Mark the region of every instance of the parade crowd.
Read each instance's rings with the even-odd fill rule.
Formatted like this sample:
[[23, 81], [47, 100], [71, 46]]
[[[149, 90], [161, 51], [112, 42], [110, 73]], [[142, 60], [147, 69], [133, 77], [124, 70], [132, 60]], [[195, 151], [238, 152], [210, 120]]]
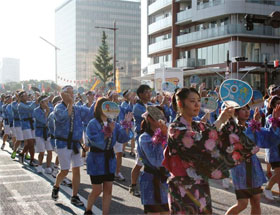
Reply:
[[[217, 98], [218, 107], [214, 112], [204, 113], [201, 108], [201, 97], [211, 97], [210, 91], [202, 84], [197, 88], [178, 88], [173, 92], [162, 92], [152, 95], [152, 89], [147, 85], [141, 85], [135, 90], [125, 90], [121, 96], [113, 90], [101, 94], [94, 91], [85, 92], [84, 97], [75, 95], [72, 86], [68, 85], [63, 87], [58, 95], [45, 95], [35, 91], [32, 95], [23, 90], [1, 95], [0, 110], [0, 131], [4, 130], [2, 150], [8, 147], [8, 139], [10, 139], [12, 150], [11, 159], [17, 159], [24, 165], [31, 165], [36, 173], [52, 174], [56, 179], [51, 195], [53, 200], [58, 200], [61, 184], [72, 184], [71, 203], [76, 206], [84, 206], [78, 195], [80, 180], [80, 168], [86, 163], [88, 173], [92, 186], [84, 214], [93, 214], [92, 207], [102, 192], [102, 214], [109, 214], [114, 180], [125, 180], [121, 170], [123, 151], [128, 142], [131, 146], [130, 156], [135, 157], [135, 165], [131, 172], [131, 184], [128, 191], [133, 195], [141, 197], [144, 213], [151, 214], [212, 214], [212, 209], [209, 179], [222, 180], [226, 189], [230, 177], [232, 179], [236, 196], [236, 204], [229, 208], [226, 214], [238, 214], [251, 204], [251, 214], [261, 214], [261, 195], [270, 200], [274, 200], [271, 189], [276, 184], [280, 185], [280, 87], [273, 85], [268, 88], [263, 107], [253, 109], [248, 105], [238, 108], [226, 106], [221, 99]], [[120, 110], [117, 117], [110, 118], [101, 105], [108, 101], [108, 113], [112, 102], [117, 104]], [[267, 168], [266, 175], [256, 154], [261, 147], [265, 149]], [[65, 178], [72, 167], [72, 181]], [[53, 164], [52, 155], [57, 156]], [[35, 162], [35, 153], [39, 154]]]

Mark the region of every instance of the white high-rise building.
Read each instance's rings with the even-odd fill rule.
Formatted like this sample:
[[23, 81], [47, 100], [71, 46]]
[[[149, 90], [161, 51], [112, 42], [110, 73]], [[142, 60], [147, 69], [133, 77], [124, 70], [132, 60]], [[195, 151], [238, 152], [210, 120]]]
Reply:
[[20, 61], [19, 59], [11, 58], [3, 58], [0, 64], [0, 83], [15, 82], [19, 82], [20, 80]]

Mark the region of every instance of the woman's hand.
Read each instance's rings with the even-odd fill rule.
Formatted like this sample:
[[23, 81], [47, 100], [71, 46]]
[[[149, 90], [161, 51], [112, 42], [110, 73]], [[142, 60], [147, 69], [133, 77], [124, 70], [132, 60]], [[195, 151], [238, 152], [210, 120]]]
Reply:
[[230, 118], [234, 116], [235, 110], [233, 107], [226, 107], [221, 113], [218, 119], [220, 122], [220, 123], [224, 123], [228, 121]]
[[280, 116], [280, 105], [278, 105], [273, 109], [272, 116], [274, 118], [279, 118]]
[[259, 121], [261, 119], [261, 115], [259, 111], [259, 110], [258, 106], [257, 109], [256, 107], [254, 113], [253, 118], [255, 121]]
[[166, 135], [167, 137], [167, 131], [168, 129], [165, 122], [163, 120], [159, 120], [158, 122], [158, 126], [161, 130], [162, 134]]
[[115, 127], [115, 122], [113, 121], [108, 124], [108, 125], [111, 131], [112, 133]]

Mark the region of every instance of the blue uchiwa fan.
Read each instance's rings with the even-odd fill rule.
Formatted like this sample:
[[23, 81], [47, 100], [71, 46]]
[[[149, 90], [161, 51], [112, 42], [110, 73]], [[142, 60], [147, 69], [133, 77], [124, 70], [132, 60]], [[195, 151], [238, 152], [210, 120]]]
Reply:
[[162, 90], [166, 92], [174, 93], [176, 88], [176, 87], [173, 83], [169, 82], [163, 82], [162, 85]]
[[253, 95], [253, 91], [250, 85], [247, 83], [243, 81], [235, 79], [228, 79], [223, 82], [220, 87], [220, 95], [221, 99], [225, 104], [228, 107], [240, 108], [245, 106], [250, 103], [251, 100]]
[[113, 102], [107, 101], [102, 104], [102, 111], [106, 116], [106, 117], [115, 121], [117, 118], [120, 112], [120, 108], [119, 108], [118, 104], [117, 104]]
[[205, 113], [211, 113], [217, 110], [218, 106], [217, 100], [215, 98], [211, 97], [202, 97], [201, 100], [201, 110]]
[[262, 108], [264, 104], [263, 96], [261, 92], [258, 90], [254, 90], [253, 92], [253, 96], [251, 102], [250, 101], [249, 105], [251, 109], [255, 109], [257, 107]]

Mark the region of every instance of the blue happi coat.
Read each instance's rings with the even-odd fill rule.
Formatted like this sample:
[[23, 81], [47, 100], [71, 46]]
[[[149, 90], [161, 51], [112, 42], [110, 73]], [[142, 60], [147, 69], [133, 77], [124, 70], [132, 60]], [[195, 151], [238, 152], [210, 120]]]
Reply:
[[8, 118], [6, 111], [7, 104], [3, 104], [2, 107], [2, 114], [3, 120], [5, 125], [9, 125]]
[[[248, 160], [250, 163], [247, 162], [247, 169], [246, 166], [246, 162], [243, 162], [239, 165], [231, 169], [231, 172], [233, 180], [234, 185], [236, 190], [255, 188], [259, 188], [260, 187], [265, 183], [267, 182], [266, 178], [263, 171], [261, 164], [256, 155], [255, 154]], [[269, 145], [271, 141], [278, 141], [276, 140], [280, 137], [279, 134], [279, 129], [275, 130], [272, 127], [268, 128], [262, 128], [260, 129], [262, 130], [253, 132], [251, 128], [249, 126], [244, 132], [248, 138], [255, 142], [258, 147], [265, 148]], [[247, 182], [248, 171], [249, 170], [251, 170], [251, 177], [251, 184], [250, 186]]]
[[[105, 136], [103, 130], [104, 127], [101, 124], [98, 120], [94, 118], [89, 123], [86, 130], [86, 133], [89, 140], [88, 146], [97, 148], [101, 150], [113, 150], [113, 148], [116, 143], [117, 142], [121, 143], [125, 143], [129, 141], [129, 136], [126, 131], [119, 123], [115, 123], [115, 127], [113, 131], [111, 140], [111, 144], [109, 149], [107, 149], [108, 142], [109, 142], [107, 138], [105, 141]], [[93, 176], [110, 174], [114, 174], [116, 169], [116, 160], [115, 156], [111, 157], [109, 160], [109, 172], [106, 172], [105, 167], [105, 153], [103, 152], [90, 152], [88, 153], [87, 162], [87, 172], [88, 174]]]
[[[270, 163], [275, 162], [280, 162], [280, 137], [278, 140], [277, 138], [271, 141], [270, 141], [265, 150], [267, 161], [268, 162]], [[269, 115], [266, 119], [266, 127], [270, 127], [272, 125], [269, 123], [269, 119], [273, 116]]]
[[[47, 115], [46, 117], [45, 112], [40, 106], [36, 108], [35, 108], [33, 112], [33, 114], [35, 121], [35, 136], [37, 137], [46, 138], [50, 135], [48, 134], [47, 121]], [[45, 133], [46, 136], [44, 136], [44, 131]]]
[[54, 118], [54, 111], [52, 111], [49, 115], [47, 119], [47, 123], [48, 131], [50, 135], [51, 136], [50, 141], [53, 147], [55, 147], [54, 130], [55, 123]]
[[15, 101], [11, 103], [12, 110], [14, 119], [13, 118], [14, 122], [14, 127], [21, 127], [21, 124], [19, 116], [18, 107], [18, 103], [19, 102]]
[[134, 119], [135, 131], [137, 134], [136, 138], [137, 140], [140, 134], [141, 127], [141, 123], [143, 119], [142, 114], [146, 112], [146, 107], [141, 101], [137, 101], [137, 102], [133, 107], [133, 113]]
[[[138, 149], [139, 156], [141, 159], [144, 165], [149, 167], [153, 169], [159, 170], [160, 167], [163, 167], [162, 162], [164, 158], [164, 156], [163, 152], [164, 148], [161, 143], [156, 144], [152, 143], [152, 137], [146, 132], [139, 136], [139, 145]], [[161, 201], [160, 203], [155, 201], [154, 192], [155, 188], [153, 183], [154, 175], [145, 171], [141, 173], [140, 178], [141, 201], [143, 205], [168, 204], [168, 186], [166, 182], [160, 182], [160, 195]], [[168, 177], [167, 173], [165, 177]]]
[[[56, 138], [60, 138], [67, 139], [70, 131], [70, 122], [71, 116], [69, 116], [68, 111], [66, 104], [63, 102], [55, 106], [54, 111], [55, 126], [54, 133]], [[83, 129], [83, 124], [87, 119], [89, 112], [89, 108], [81, 106], [73, 105], [74, 120], [73, 127], [73, 133], [72, 138], [73, 142], [71, 144], [71, 148], [73, 148], [73, 143], [78, 148], [80, 148], [80, 144], [78, 142], [82, 139]], [[67, 141], [64, 141], [56, 139], [56, 147], [59, 148], [63, 148], [67, 147]]]
[[86, 128], [90, 120], [94, 118], [94, 110], [95, 102], [89, 107], [88, 106], [88, 104], [85, 104], [82, 106], [89, 108], [89, 111], [88, 117], [87, 117], [86, 121], [83, 122], [83, 128], [84, 132], [86, 132]]
[[12, 108], [11, 104], [8, 104], [6, 108], [6, 113], [8, 120], [10, 128], [11, 127], [13, 127], [13, 122], [14, 118], [13, 115]]
[[34, 102], [25, 102], [27, 103], [20, 102], [18, 105], [19, 118], [20, 118], [22, 130], [31, 129], [33, 125], [34, 127], [34, 121], [31, 126], [31, 121], [27, 119], [29, 119], [33, 120], [33, 110], [39, 105]]

